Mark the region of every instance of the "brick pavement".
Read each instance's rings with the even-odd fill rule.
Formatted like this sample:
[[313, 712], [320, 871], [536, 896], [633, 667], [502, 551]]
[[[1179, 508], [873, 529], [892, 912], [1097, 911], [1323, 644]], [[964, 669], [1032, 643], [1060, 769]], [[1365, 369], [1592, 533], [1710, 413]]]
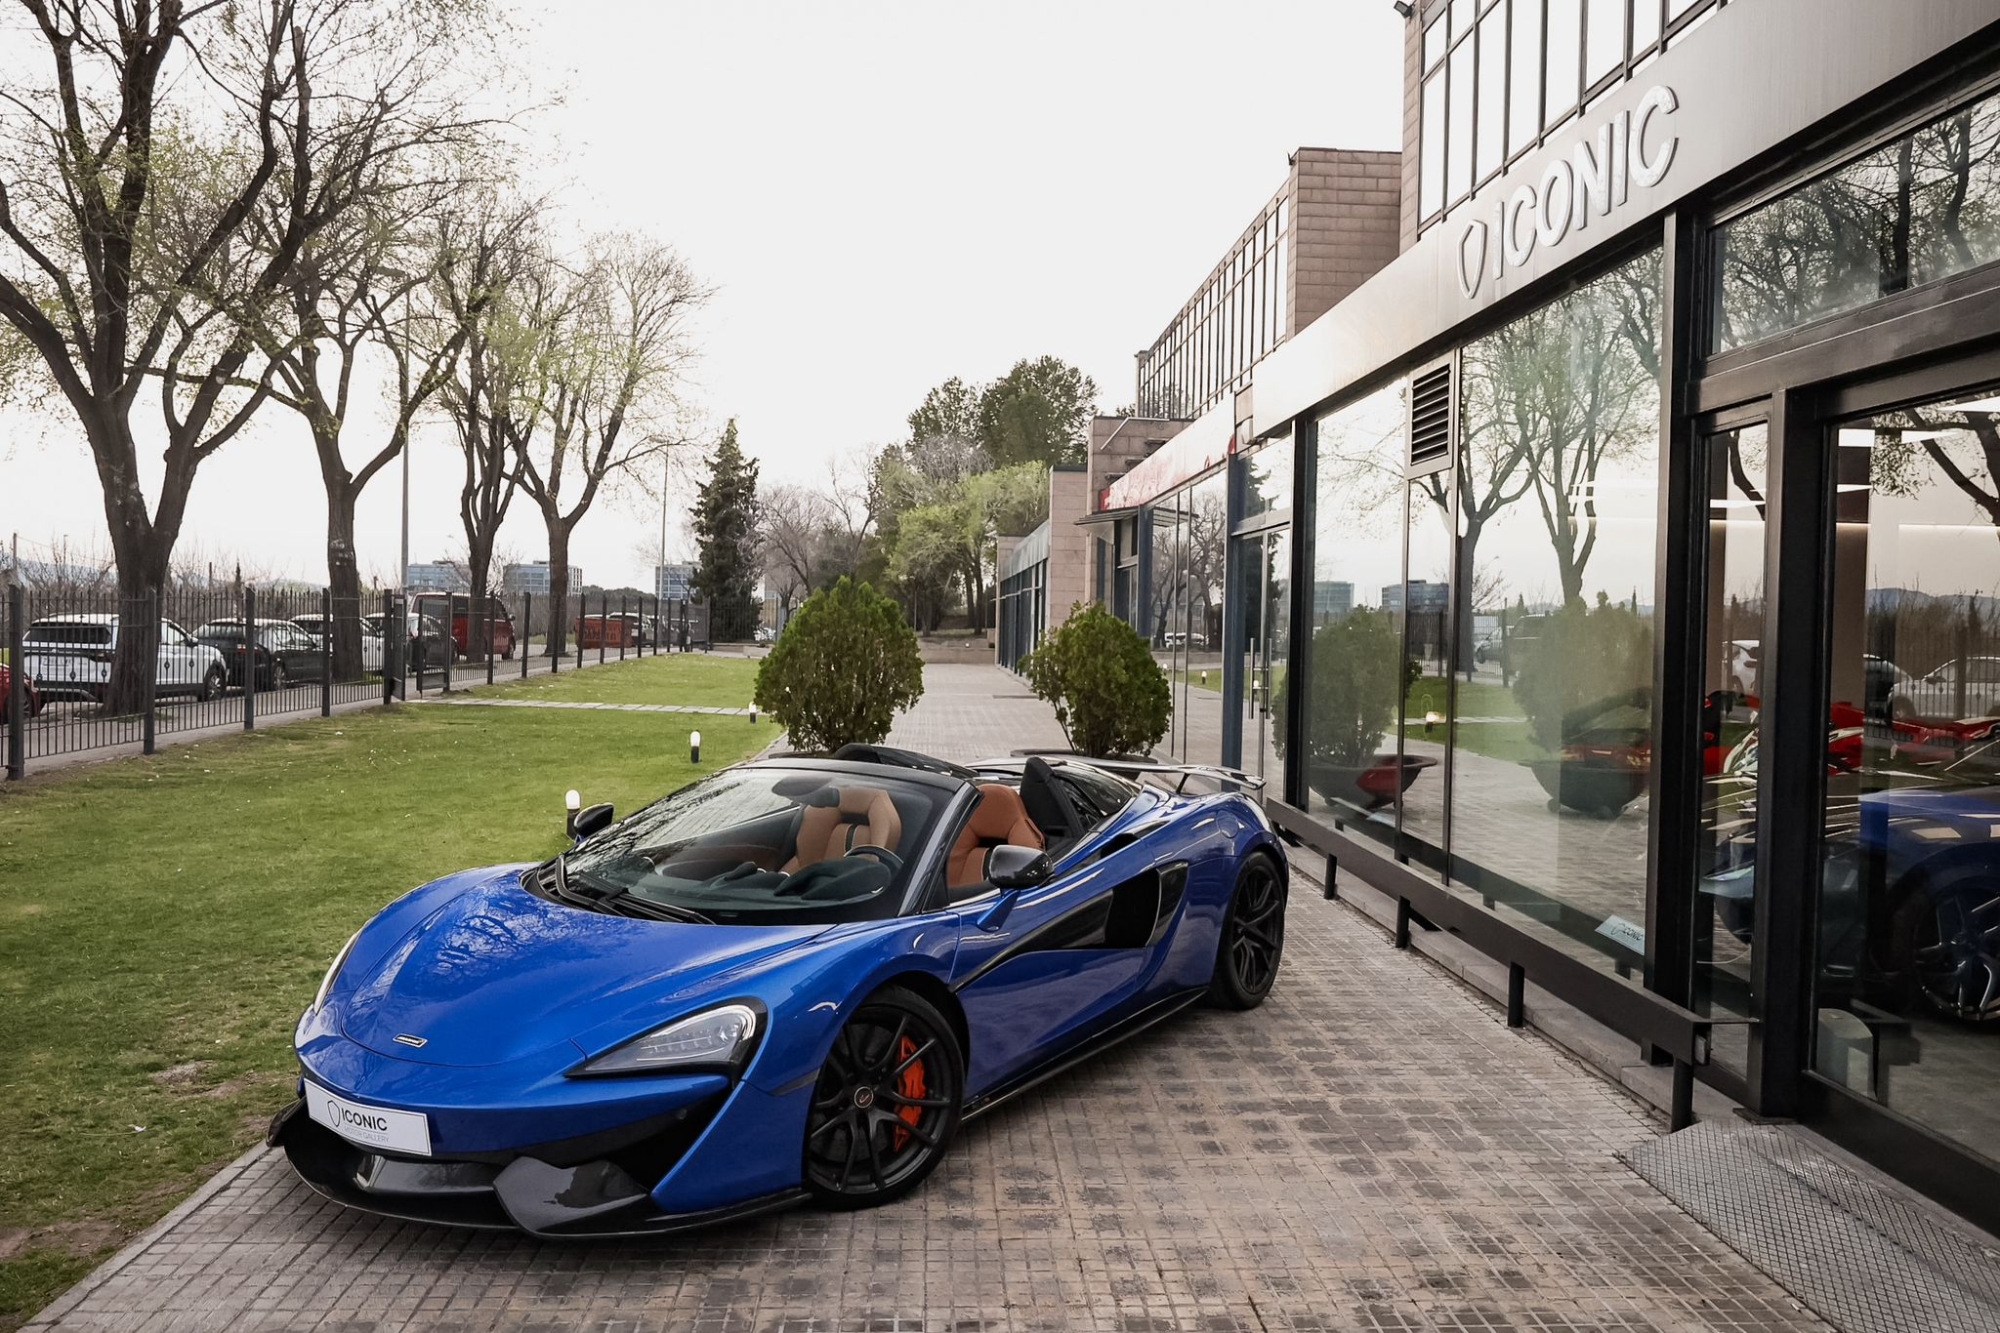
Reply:
[[[647, 1243], [554, 1244], [375, 1220], [324, 1203], [295, 1181], [281, 1156], [260, 1153], [29, 1326], [48, 1329], [415, 1330], [991, 1330], [1541, 1330], [1674, 1333], [1824, 1329], [1776, 1286], [1619, 1163], [1617, 1154], [1661, 1133], [1636, 1104], [1531, 1033], [1509, 1030], [1494, 1011], [1342, 906], [1294, 893], [1287, 956], [1272, 999], [1249, 1015], [1195, 1010], [976, 1122], [927, 1186], [897, 1206], [848, 1214], [801, 1210], [697, 1236]], [[932, 668], [926, 701], [892, 739], [964, 758], [1046, 741], [1054, 725], [1012, 677], [988, 668]]]

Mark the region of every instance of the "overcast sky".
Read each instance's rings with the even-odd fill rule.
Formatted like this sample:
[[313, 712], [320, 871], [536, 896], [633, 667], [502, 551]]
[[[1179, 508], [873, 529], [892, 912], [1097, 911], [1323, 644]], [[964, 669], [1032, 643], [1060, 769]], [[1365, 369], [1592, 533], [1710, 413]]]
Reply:
[[[1094, 376], [1105, 410], [1132, 399], [1133, 353], [1150, 342], [1285, 176], [1287, 153], [1301, 145], [1380, 149], [1399, 146], [1402, 23], [1387, 0], [1230, 0], [1230, 4], [1095, 0], [893, 4], [565, 0], [558, 6], [525, 5], [534, 75], [566, 100], [529, 123], [541, 170], [578, 226], [641, 230], [675, 245], [717, 292], [700, 325], [704, 350], [691, 399], [715, 428], [732, 415], [767, 479], [821, 480], [828, 456], [896, 439], [925, 389], [953, 375], [989, 380], [1021, 357], [1055, 353]], [[199, 474], [183, 546], [221, 560], [240, 553], [264, 573], [323, 578], [323, 498], [303, 430], [276, 406]], [[0, 534], [19, 532], [25, 555], [59, 538], [105, 547], [96, 475], [70, 421], [0, 414]], [[592, 583], [649, 582], [658, 509], [633, 499], [603, 501], [578, 532], [571, 556]], [[412, 559], [458, 550], [458, 455], [436, 428], [413, 450]], [[394, 576], [397, 482], [391, 470], [364, 494], [359, 537], [363, 572]], [[518, 504], [501, 546], [526, 559], [545, 554], [533, 512]], [[683, 547], [690, 478], [675, 497], [675, 548]]]

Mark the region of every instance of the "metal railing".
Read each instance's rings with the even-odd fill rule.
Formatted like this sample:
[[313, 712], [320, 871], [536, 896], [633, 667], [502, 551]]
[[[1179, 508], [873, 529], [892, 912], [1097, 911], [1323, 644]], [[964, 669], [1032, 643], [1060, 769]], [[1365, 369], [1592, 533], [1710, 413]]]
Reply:
[[461, 594], [367, 592], [339, 599], [328, 588], [178, 587], [130, 598], [106, 588], [44, 590], [15, 584], [0, 601], [0, 774], [18, 780], [32, 761], [125, 747], [152, 754], [162, 737], [258, 726], [562, 669], [707, 646], [707, 606], [647, 597], [575, 596], [559, 633], [550, 634], [548, 598], [526, 593], [477, 599]]

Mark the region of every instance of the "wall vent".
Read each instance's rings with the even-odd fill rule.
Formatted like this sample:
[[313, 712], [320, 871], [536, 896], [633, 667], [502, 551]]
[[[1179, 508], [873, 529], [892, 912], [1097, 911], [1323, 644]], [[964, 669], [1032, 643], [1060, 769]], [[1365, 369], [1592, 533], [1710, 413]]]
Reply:
[[1413, 379], [1410, 404], [1409, 462], [1414, 466], [1448, 456], [1452, 435], [1451, 409], [1452, 403], [1451, 363], [1447, 362]]

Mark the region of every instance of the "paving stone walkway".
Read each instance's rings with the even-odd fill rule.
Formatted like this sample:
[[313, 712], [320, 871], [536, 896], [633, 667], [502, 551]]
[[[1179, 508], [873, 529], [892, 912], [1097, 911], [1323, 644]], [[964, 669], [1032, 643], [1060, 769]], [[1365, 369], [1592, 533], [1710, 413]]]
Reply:
[[[1107, 1333], [1248, 1330], [1560, 1330], [1567, 1333], [1817, 1330], [1826, 1327], [1618, 1160], [1662, 1131], [1636, 1104], [1531, 1033], [1517, 1031], [1418, 956], [1393, 950], [1376, 927], [1301, 888], [1292, 898], [1287, 956], [1273, 997], [1251, 1014], [1192, 1011], [973, 1124], [926, 1187], [890, 1208], [848, 1213], [801, 1210], [714, 1232], [660, 1242], [564, 1244], [374, 1220], [319, 1201], [275, 1154], [254, 1153], [29, 1327], [68, 1330], [702, 1330], [785, 1333], [813, 1330], [1103, 1330]], [[925, 700], [892, 739], [961, 759], [1061, 740], [1046, 711], [1011, 677], [987, 668], [932, 668]]]

